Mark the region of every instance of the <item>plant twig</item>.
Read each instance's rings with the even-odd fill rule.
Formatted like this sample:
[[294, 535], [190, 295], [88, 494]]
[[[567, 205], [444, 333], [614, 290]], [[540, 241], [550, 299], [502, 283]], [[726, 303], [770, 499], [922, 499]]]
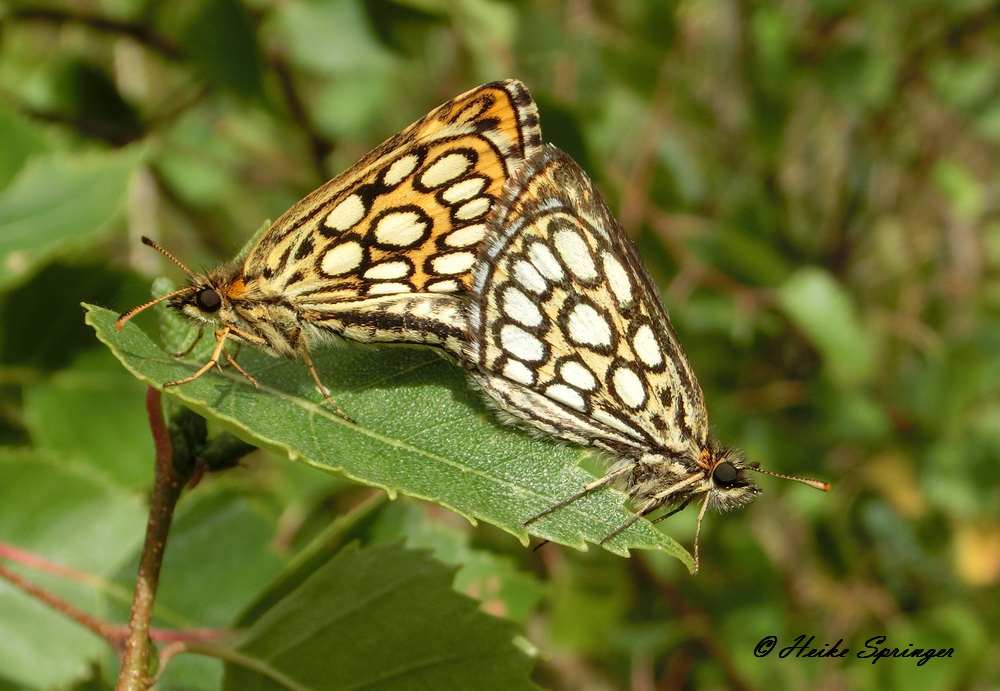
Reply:
[[162, 411], [160, 392], [151, 387], [147, 390], [146, 403], [156, 451], [155, 478], [146, 535], [140, 562], [120, 674], [115, 691], [144, 691], [149, 685], [150, 626], [160, 570], [175, 506], [183, 489], [190, 477], [190, 469], [184, 475], [174, 467], [171, 442]]
[[[130, 628], [124, 625], [102, 621], [78, 608], [44, 588], [29, 581], [0, 563], [0, 578], [41, 601], [105, 639], [121, 655]], [[93, 585], [99, 582], [99, 577], [61, 565], [0, 542], [0, 558], [6, 558], [26, 566], [72, 580]], [[192, 641], [211, 641], [232, 636], [232, 631], [228, 629], [200, 629], [181, 631], [166, 629], [150, 629], [149, 638], [154, 641], [174, 644]]]
[[93, 586], [99, 585], [100, 579], [94, 575], [53, 562], [5, 543], [0, 543], [0, 558], [7, 559], [33, 569], [49, 573], [64, 578]]
[[4, 566], [0, 564], [0, 577], [32, 596], [36, 598], [110, 642], [116, 649], [121, 650], [121, 644], [124, 637], [122, 628], [99, 620], [45, 589], [27, 580]]
[[156, 33], [149, 27], [143, 24], [116, 20], [112, 18], [90, 13], [69, 11], [53, 8], [27, 7], [14, 10], [12, 16], [23, 21], [45, 22], [58, 26], [65, 24], [73, 24], [88, 27], [94, 30], [128, 37], [171, 60], [180, 60], [184, 57], [183, 50], [166, 38]]

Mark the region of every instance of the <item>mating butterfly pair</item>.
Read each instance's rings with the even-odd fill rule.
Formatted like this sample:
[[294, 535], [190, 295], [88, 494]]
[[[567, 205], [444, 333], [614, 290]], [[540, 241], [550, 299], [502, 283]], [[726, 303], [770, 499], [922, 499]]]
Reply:
[[[605, 541], [659, 508], [703, 497], [695, 543], [696, 569], [701, 521], [708, 507], [727, 509], [747, 504], [760, 492], [745, 471], [766, 472], [711, 439], [702, 393], [641, 258], [585, 174], [567, 155], [541, 142], [536, 108], [525, 87], [514, 79], [476, 88], [437, 108], [292, 207], [261, 235], [246, 256], [198, 276], [173, 259], [192, 277], [187, 286], [122, 314], [117, 323], [119, 328], [137, 312], [162, 301], [201, 324], [215, 326], [216, 344], [210, 360], [189, 377], [167, 385], [182, 384], [202, 376], [225, 359], [256, 385], [226, 349], [226, 341], [256, 346], [271, 354], [302, 358], [321, 392], [339, 414], [344, 415], [326, 393], [310, 357], [311, 347], [337, 336], [363, 342], [406, 342], [438, 346], [454, 356], [502, 411], [554, 437], [595, 448], [614, 459], [609, 473], [525, 522], [529, 524], [597, 488], [619, 480], [638, 503], [637, 513]], [[823, 482], [790, 478], [827, 490]]]

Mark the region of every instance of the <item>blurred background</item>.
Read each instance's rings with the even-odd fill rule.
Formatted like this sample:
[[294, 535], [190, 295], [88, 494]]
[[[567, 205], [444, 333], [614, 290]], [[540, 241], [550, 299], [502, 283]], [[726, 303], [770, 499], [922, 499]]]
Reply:
[[[572, 154], [593, 177], [649, 265], [706, 395], [716, 434], [771, 470], [829, 480], [830, 494], [762, 477], [765, 494], [745, 510], [706, 519], [699, 576], [660, 554], [638, 553], [630, 559], [551, 546], [534, 553], [490, 526], [473, 527], [438, 507], [405, 499], [388, 505], [363, 539], [374, 542], [403, 536], [461, 568], [455, 586], [513, 622], [540, 652], [534, 680], [553, 689], [857, 688], [991, 689], [1000, 684], [1000, 472], [1000, 7], [984, 0], [770, 2], [597, 0], [191, 0], [79, 0], [69, 3], [7, 1], [0, 16], [0, 540], [91, 575], [64, 590], [90, 611], [123, 621], [153, 466], [141, 385], [122, 369], [83, 322], [82, 300], [122, 311], [147, 299], [152, 277], [179, 272], [138, 240], [150, 234], [193, 267], [231, 258], [256, 228], [431, 108], [480, 83], [512, 76], [525, 81], [538, 103], [544, 138]], [[259, 453], [240, 470], [209, 477], [181, 506], [160, 601], [175, 627], [226, 626], [307, 537], [372, 491]], [[0, 584], [0, 688], [92, 688], [116, 669], [102, 642], [7, 586]], [[753, 655], [759, 640], [776, 635], [780, 649], [802, 634], [853, 652], [837, 660]], [[951, 659], [862, 661], [852, 654], [874, 635], [899, 648], [954, 648]], [[214, 661], [177, 660], [160, 688], [213, 688], [219, 683]], [[693, 541], [694, 517], [686, 511], [660, 526], [687, 546]]]

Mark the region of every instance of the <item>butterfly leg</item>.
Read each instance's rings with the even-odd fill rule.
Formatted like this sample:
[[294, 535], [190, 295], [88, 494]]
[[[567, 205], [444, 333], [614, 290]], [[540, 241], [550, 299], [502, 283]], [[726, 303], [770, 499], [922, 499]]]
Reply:
[[696, 526], [696, 531], [694, 543], [694, 561], [693, 576], [698, 573], [700, 563], [699, 556], [699, 551], [700, 537], [703, 519], [708, 509], [711, 494], [707, 492], [698, 516]]
[[198, 379], [214, 367], [218, 365], [222, 353], [226, 353], [226, 357], [229, 357], [224, 348], [226, 338], [232, 329], [228, 326], [221, 328], [215, 332], [216, 344], [210, 359], [198, 370], [190, 376], [182, 379], [166, 383], [164, 387], [178, 386]]
[[195, 347], [200, 341], [203, 337], [204, 331], [203, 327], [199, 327], [196, 337], [190, 345], [182, 351], [171, 355], [175, 358], [180, 358], [185, 356], [192, 352]]
[[566, 506], [581, 497], [602, 486], [609, 484], [619, 477], [632, 471], [632, 465], [627, 465], [617, 470], [586, 485], [582, 489], [565, 499], [527, 520], [524, 524], [526, 526]]
[[242, 345], [242, 342], [237, 342], [236, 348], [232, 355], [227, 357], [227, 362], [220, 364], [220, 371], [234, 365], [235, 361], [238, 357], [240, 353]]
[[682, 503], [665, 514], [659, 517], [652, 521], [653, 524], [658, 523], [672, 516], [681, 511], [689, 505], [691, 499], [687, 499]]
[[304, 339], [298, 338], [299, 347], [303, 360], [317, 387], [326, 401], [340, 417], [349, 422], [356, 424], [354, 420], [347, 415], [332, 399], [329, 395], [326, 388], [322, 383], [316, 370]]
[[247, 372], [239, 365], [236, 359], [238, 355], [240, 346], [242, 344], [237, 344], [237, 353], [233, 355], [224, 350], [223, 354], [227, 360], [227, 364], [232, 366], [241, 374], [259, 391], [260, 387], [256, 379]]

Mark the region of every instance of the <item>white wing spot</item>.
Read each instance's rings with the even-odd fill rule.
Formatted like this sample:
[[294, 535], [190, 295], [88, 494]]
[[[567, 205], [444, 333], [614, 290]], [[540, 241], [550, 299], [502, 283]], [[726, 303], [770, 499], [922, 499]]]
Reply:
[[541, 361], [544, 357], [544, 346], [540, 340], [521, 328], [513, 325], [506, 325], [501, 329], [500, 336], [501, 345], [505, 351], [521, 360], [532, 362]]
[[579, 411], [585, 411], [585, 402], [583, 396], [577, 391], [563, 384], [552, 384], [545, 389], [545, 393], [547, 397], [565, 404]]
[[430, 283], [426, 286], [426, 290], [430, 292], [441, 293], [448, 293], [460, 291], [460, 286], [458, 281], [453, 279], [447, 279], [445, 280], [440, 280]]
[[548, 288], [548, 284], [535, 267], [531, 264], [524, 260], [520, 260], [514, 265], [512, 273], [514, 278], [521, 286], [530, 291], [537, 294], [543, 294]]
[[427, 232], [427, 221], [419, 214], [413, 211], [398, 211], [388, 213], [380, 218], [374, 231], [376, 240], [381, 244], [402, 247], [409, 247], [418, 242]]
[[481, 177], [472, 177], [456, 183], [449, 187], [441, 193], [442, 198], [450, 205], [454, 205], [460, 202], [471, 198], [480, 194], [486, 186], [488, 179]]
[[447, 235], [444, 240], [445, 244], [452, 247], [465, 247], [477, 244], [482, 241], [485, 236], [487, 229], [484, 224], [474, 224], [456, 230]]
[[454, 252], [435, 257], [432, 261], [432, 268], [435, 273], [445, 275], [452, 275], [464, 273], [471, 269], [475, 261], [475, 254], [471, 252]]
[[646, 398], [646, 393], [644, 385], [636, 373], [629, 369], [624, 367], [620, 367], [614, 371], [612, 379], [616, 395], [625, 405], [633, 409], [641, 406], [644, 402]]
[[604, 253], [603, 258], [604, 271], [606, 275], [611, 289], [619, 303], [623, 307], [628, 305], [633, 300], [633, 292], [631, 282], [628, 274], [620, 262], [614, 256], [609, 253]]
[[557, 260], [549, 248], [539, 242], [535, 242], [528, 248], [528, 257], [531, 262], [540, 273], [547, 278], [554, 281], [559, 281], [563, 279], [564, 274]]
[[531, 386], [534, 382], [534, 373], [520, 361], [514, 360], [508, 360], [504, 366], [503, 373], [504, 377], [517, 383], [527, 386]]
[[525, 326], [536, 327], [542, 323], [542, 314], [537, 305], [521, 291], [514, 287], [508, 286], [503, 293], [502, 304], [502, 309], [505, 315]]
[[340, 231], [346, 231], [353, 227], [365, 217], [366, 213], [362, 199], [356, 194], [352, 194], [341, 201], [335, 206], [327, 216], [324, 222], [325, 226], [333, 230]]
[[650, 367], [657, 367], [663, 363], [663, 356], [659, 345], [651, 328], [648, 324], [643, 324], [636, 332], [633, 342], [636, 354], [643, 363]]
[[585, 391], [590, 391], [595, 390], [597, 386], [597, 382], [592, 372], [579, 362], [571, 360], [561, 365], [560, 370], [560, 375], [563, 380], [572, 386]]
[[409, 154], [398, 159], [391, 164], [387, 170], [383, 178], [383, 182], [389, 186], [394, 186], [401, 182], [413, 172], [420, 160], [418, 156], [414, 154]]
[[489, 211], [491, 203], [491, 199], [486, 196], [480, 196], [463, 203], [455, 212], [455, 218], [462, 220], [471, 220], [481, 217]]
[[436, 188], [464, 174], [472, 166], [472, 161], [466, 156], [460, 153], [451, 153], [440, 158], [423, 171], [420, 177], [420, 183], [427, 188]]
[[408, 276], [412, 268], [406, 261], [388, 261], [375, 264], [364, 272], [364, 278], [372, 280], [399, 279]]
[[582, 303], [575, 306], [569, 315], [567, 325], [569, 338], [577, 345], [584, 345], [606, 347], [611, 346], [611, 330], [606, 320], [590, 304]]
[[347, 242], [335, 246], [324, 255], [321, 267], [324, 273], [331, 276], [337, 276], [356, 270], [361, 263], [363, 256], [362, 247], [356, 242]]
[[598, 275], [594, 260], [586, 243], [577, 231], [563, 229], [556, 232], [553, 239], [554, 245], [564, 264], [577, 278], [583, 281], [593, 281]]
[[392, 282], [393, 283], [384, 283], [376, 284], [367, 289], [367, 295], [382, 295], [404, 293], [412, 292], [412, 288], [409, 284]]

